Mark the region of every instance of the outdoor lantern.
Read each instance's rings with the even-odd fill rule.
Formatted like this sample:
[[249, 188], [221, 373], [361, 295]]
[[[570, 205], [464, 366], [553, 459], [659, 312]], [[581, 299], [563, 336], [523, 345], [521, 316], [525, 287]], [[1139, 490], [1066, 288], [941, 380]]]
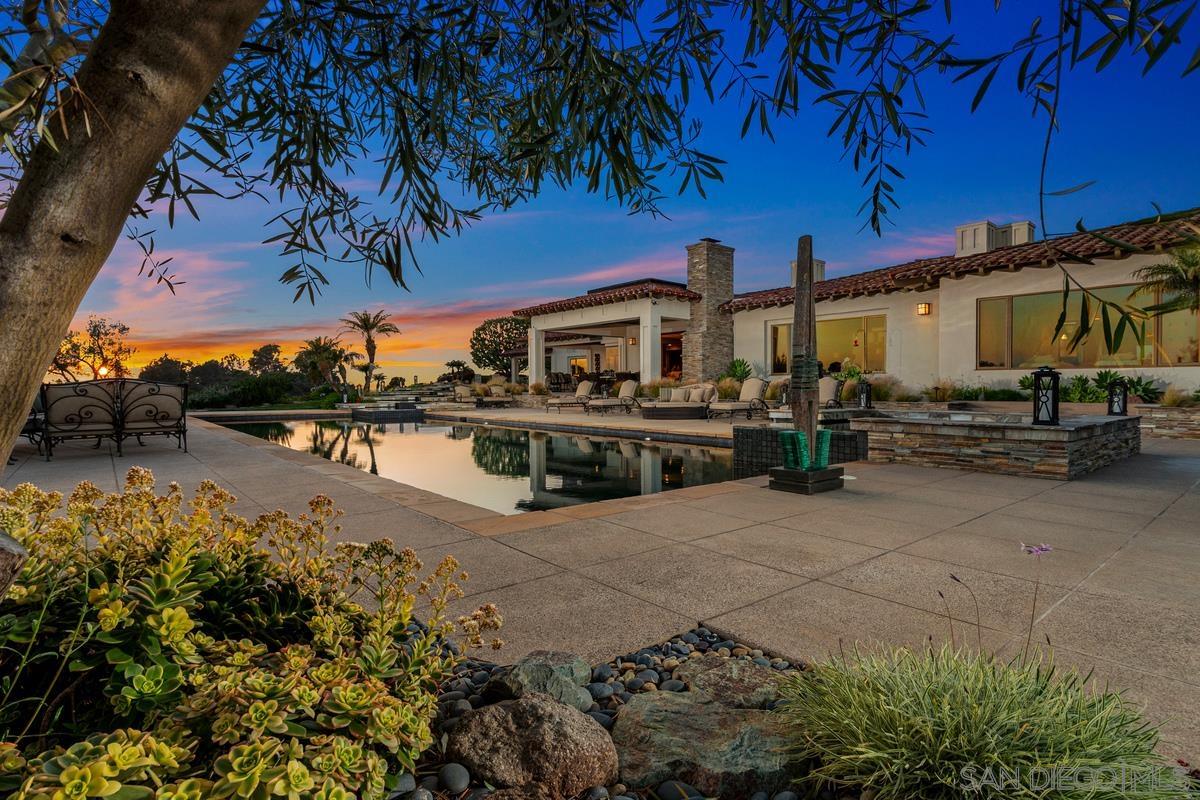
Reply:
[[931, 304], [927, 302], [922, 302], [917, 304], [916, 309], [917, 316], [927, 316], [931, 314]]
[[863, 377], [859, 377], [857, 384], [857, 398], [859, 408], [868, 409], [873, 407], [872, 402], [872, 385]]
[[629, 337], [627, 340], [627, 344], [630, 346], [636, 346], [637, 344], [637, 338], [635, 337]]
[[1107, 414], [1111, 416], [1126, 416], [1128, 407], [1128, 382], [1123, 378], [1117, 378], [1109, 383], [1107, 389]]
[[1033, 425], [1057, 426], [1059, 419], [1059, 395], [1060, 373], [1048, 366], [1043, 366], [1032, 373], [1033, 383]]

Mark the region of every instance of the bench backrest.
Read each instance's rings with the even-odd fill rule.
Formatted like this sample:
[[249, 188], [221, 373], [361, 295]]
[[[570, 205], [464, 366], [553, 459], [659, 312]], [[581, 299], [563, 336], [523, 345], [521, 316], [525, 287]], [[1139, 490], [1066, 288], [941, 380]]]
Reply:
[[120, 384], [118, 397], [123, 430], [143, 433], [158, 430], [173, 430], [183, 426], [186, 414], [187, 385], [137, 380], [122, 380]]
[[763, 380], [759, 378], [752, 377], [744, 380], [739, 397], [739, 401], [744, 402], [749, 402], [762, 399], [765, 393], [768, 384]]
[[46, 426], [49, 431], [65, 433], [104, 432], [115, 432], [119, 420], [117, 379], [85, 382], [44, 384], [41, 393]]

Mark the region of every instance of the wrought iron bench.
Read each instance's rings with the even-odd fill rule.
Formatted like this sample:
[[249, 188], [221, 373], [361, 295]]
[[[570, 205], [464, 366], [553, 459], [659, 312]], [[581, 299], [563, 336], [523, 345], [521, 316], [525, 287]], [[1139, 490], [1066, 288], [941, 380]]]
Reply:
[[187, 385], [125, 379], [111, 379], [85, 382], [46, 384], [42, 386], [40, 395], [44, 416], [41, 422], [40, 438], [48, 461], [56, 444], [73, 439], [96, 439], [96, 449], [109, 438], [116, 444], [118, 455], [122, 455], [122, 441], [133, 436], [142, 445], [144, 436], [155, 435], [175, 436], [178, 446], [186, 451], [186, 415]]

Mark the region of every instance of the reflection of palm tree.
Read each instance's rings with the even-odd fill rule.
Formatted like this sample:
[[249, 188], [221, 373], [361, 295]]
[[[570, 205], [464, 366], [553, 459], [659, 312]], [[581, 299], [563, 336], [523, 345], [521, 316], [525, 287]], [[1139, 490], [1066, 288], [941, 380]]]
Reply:
[[508, 477], [526, 477], [530, 475], [529, 452], [529, 444], [527, 434], [517, 431], [501, 429], [477, 429], [472, 440], [472, 459], [487, 474]]
[[1168, 261], [1141, 268], [1134, 272], [1134, 277], [1142, 283], [1138, 292], [1156, 291], [1161, 294], [1161, 302], [1146, 309], [1152, 313], [1159, 314], [1183, 310], [1195, 312], [1200, 309], [1200, 247], [1189, 247], [1180, 249], [1169, 255]]
[[[357, 455], [349, 452], [350, 436], [350, 425], [337, 421], [316, 421], [310, 434], [310, 441], [309, 452], [331, 461], [335, 461], [349, 466], [358, 467]], [[326, 436], [329, 431], [335, 432], [331, 439]]]
[[367, 446], [370, 458], [370, 466], [369, 470], [371, 474], [379, 475], [378, 470], [374, 445], [378, 443], [372, 435], [371, 429], [371, 425], [361, 425], [356, 427], [356, 431], [359, 437]]
[[284, 422], [262, 422], [260, 423], [243, 423], [236, 426], [239, 430], [262, 439], [286, 446], [290, 445], [294, 431]]

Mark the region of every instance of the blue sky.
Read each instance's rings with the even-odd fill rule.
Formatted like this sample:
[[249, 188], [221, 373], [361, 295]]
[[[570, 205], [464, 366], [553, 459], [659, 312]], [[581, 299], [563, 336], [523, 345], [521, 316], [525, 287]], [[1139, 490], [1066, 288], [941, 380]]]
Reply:
[[[734, 246], [737, 291], [783, 285], [798, 234], [813, 233], [817, 256], [827, 260], [829, 274], [842, 274], [951, 251], [954, 225], [975, 220], [1037, 219], [1037, 180], [1045, 118], [1031, 119], [1028, 102], [1016, 94], [1011, 73], [1002, 72], [976, 114], [968, 113], [976, 82], [956, 84], [932, 75], [924, 85], [933, 135], [899, 165], [908, 178], [899, 188], [900, 207], [882, 238], [865, 229], [856, 211], [865, 195], [838, 142], [825, 138], [832, 117], [828, 108], [809, 108], [799, 119], [777, 123], [774, 143], [755, 134], [739, 139], [741, 117], [730, 103], [695, 109], [705, 125], [700, 148], [726, 159], [724, 184], [708, 183], [706, 200], [691, 192], [663, 203], [670, 219], [630, 216], [614, 204], [580, 190], [550, 191], [511, 212], [486, 218], [456, 238], [419, 247], [424, 275], [412, 275], [409, 293], [378, 279], [368, 288], [359, 269], [330, 270], [333, 283], [315, 305], [291, 302], [292, 290], [276, 281], [289, 262], [261, 242], [274, 207], [258, 199], [201, 203], [201, 222], [153, 220], [159, 251], [176, 257], [173, 266], [185, 282], [174, 296], [136, 274], [140, 260], [130, 243], [120, 243], [80, 308], [79, 319], [93, 312], [120, 319], [132, 326], [140, 363], [164, 352], [193, 359], [240, 351], [271, 340], [284, 344], [286, 354], [301, 338], [337, 332], [337, 318], [352, 309], [385, 308], [393, 313], [404, 334], [383, 344], [379, 358], [387, 375], [433, 377], [446, 359], [465, 356], [467, 336], [477, 322], [532, 302], [575, 294], [598, 285], [642, 276], [683, 277], [685, 245], [707, 235]], [[1050, 232], [1067, 232], [1079, 217], [1095, 226], [1151, 215], [1153, 201], [1168, 210], [1200, 205], [1200, 160], [1195, 143], [1200, 121], [1200, 73], [1177, 77], [1195, 42], [1164, 59], [1146, 79], [1130, 58], [1097, 75], [1087, 68], [1069, 75], [1050, 164], [1050, 189], [1097, 181], [1085, 191], [1049, 201]], [[980, 41], [1013, 31], [1012, 23], [1039, 3], [1021, 3], [996, 18], [989, 3], [973, 3], [974, 16], [955, 28]]]

